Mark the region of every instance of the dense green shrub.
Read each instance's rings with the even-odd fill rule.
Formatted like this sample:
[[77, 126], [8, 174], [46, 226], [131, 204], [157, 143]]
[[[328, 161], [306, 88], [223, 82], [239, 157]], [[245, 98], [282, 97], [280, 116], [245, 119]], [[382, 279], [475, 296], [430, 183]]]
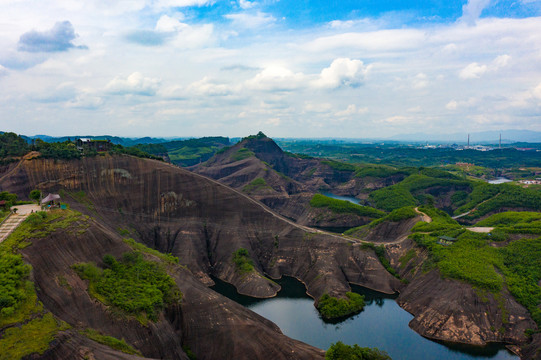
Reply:
[[243, 248], [239, 248], [238, 250], [233, 253], [233, 255], [232, 260], [236, 267], [237, 271], [238, 271], [242, 274], [251, 272], [255, 269], [254, 268], [253, 262], [249, 256], [249, 253], [247, 249]]
[[267, 189], [272, 189], [263, 178], [256, 178], [248, 184], [247, 185], [243, 187], [243, 191], [249, 193], [260, 190]]
[[135, 252], [124, 253], [120, 261], [109, 255], [104, 256], [103, 261], [106, 269], [101, 269], [92, 264], [77, 264], [72, 266], [82, 279], [89, 280], [89, 290], [90, 294], [107, 304], [120, 309], [129, 314], [138, 315], [142, 313], [146, 314], [149, 319], [156, 320], [158, 312], [163, 309], [166, 305], [180, 302], [181, 294], [172, 278], [168, 275], [160, 264], [145, 260], [141, 253]]
[[312, 198], [310, 202], [310, 206], [317, 208], [321, 208], [325, 207], [333, 212], [338, 213], [346, 213], [355, 214], [359, 216], [365, 216], [375, 218], [379, 218], [386, 215], [385, 213], [379, 210], [366, 206], [358, 205], [348, 201], [331, 198], [321, 194], [315, 194]]
[[348, 163], [336, 161], [334, 160], [322, 160], [321, 163], [330, 167], [335, 170], [340, 171], [353, 172], [357, 169], [356, 166]]
[[410, 192], [403, 187], [397, 184], [374, 191], [369, 195], [370, 199], [374, 202], [376, 208], [382, 209], [388, 211], [393, 211], [393, 210], [408, 206], [416, 206], [416, 201]]
[[441, 230], [448, 230], [462, 227], [445, 212], [432, 206], [421, 206], [418, 210], [429, 216], [433, 220], [429, 223], [422, 221], [418, 222], [412, 229], [413, 232], [431, 232]]
[[242, 148], [238, 150], [230, 156], [231, 161], [238, 161], [243, 160], [250, 157], [255, 156], [255, 153], [250, 150], [246, 148]]
[[392, 176], [396, 176], [401, 175], [405, 177], [409, 175], [409, 172], [403, 169], [399, 169], [388, 166], [382, 165], [373, 165], [371, 166], [365, 166], [358, 168], [355, 172], [355, 177], [361, 177], [361, 178], [365, 177], [384, 178]]
[[127, 354], [136, 355], [141, 355], [141, 353], [128, 344], [126, 343], [124, 339], [118, 339], [114, 337], [101, 334], [101, 333], [94, 329], [88, 328], [81, 332], [81, 333], [87, 337], [101, 344], [103, 344], [112, 348], [120, 351]]
[[343, 317], [360, 312], [365, 306], [364, 296], [350, 292], [346, 292], [346, 299], [333, 297], [325, 293], [319, 299], [317, 308], [323, 317], [327, 319], [333, 319]]
[[14, 133], [7, 132], [5, 133], [0, 133], [0, 158], [11, 156], [20, 156], [24, 155], [30, 151], [30, 147], [28, 143], [21, 137]]
[[392, 360], [387, 353], [376, 348], [360, 347], [356, 344], [352, 346], [344, 344], [339, 341], [339, 342], [332, 344], [330, 348], [326, 351], [325, 358], [327, 360]]

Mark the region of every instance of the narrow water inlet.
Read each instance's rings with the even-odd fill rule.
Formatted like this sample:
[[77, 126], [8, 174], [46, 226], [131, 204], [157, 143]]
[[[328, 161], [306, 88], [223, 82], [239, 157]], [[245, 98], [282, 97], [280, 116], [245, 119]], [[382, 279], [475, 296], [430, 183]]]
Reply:
[[276, 297], [268, 299], [258, 299], [238, 294], [234, 286], [213, 277], [216, 284], [210, 288], [235, 301], [277, 324], [285, 335], [325, 350], [333, 343], [341, 341], [347, 344], [357, 344], [363, 347], [376, 347], [387, 352], [394, 360], [405, 359], [457, 359], [461, 360], [472, 359], [516, 360], [519, 358], [510, 352], [502, 344], [493, 344], [482, 347], [436, 342], [423, 337], [409, 328], [408, 324], [413, 316], [398, 306], [395, 300], [396, 296], [388, 295], [358, 286], [352, 285], [352, 291], [365, 296], [366, 306], [362, 312], [337, 324], [325, 323], [313, 305], [313, 299], [307, 296], [304, 284], [293, 278], [285, 277], [275, 281], [283, 287]]

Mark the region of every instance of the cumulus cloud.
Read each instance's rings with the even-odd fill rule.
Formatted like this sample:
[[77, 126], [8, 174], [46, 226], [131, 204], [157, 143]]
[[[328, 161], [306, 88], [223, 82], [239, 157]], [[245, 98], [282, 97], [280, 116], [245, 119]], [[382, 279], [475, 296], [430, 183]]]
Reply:
[[366, 107], [358, 109], [356, 105], [354, 104], [350, 104], [345, 110], [339, 111], [335, 113], [335, 116], [340, 117], [346, 117], [354, 115], [366, 113], [369, 110]]
[[315, 87], [327, 88], [350, 87], [358, 87], [363, 83], [365, 78], [371, 67], [371, 66], [365, 66], [363, 62], [359, 60], [352, 60], [348, 58], [338, 58], [333, 61], [329, 67], [322, 70], [320, 76], [314, 83]]
[[208, 77], [204, 77], [203, 79], [193, 83], [188, 87], [188, 93], [193, 94], [207, 96], [226, 96], [232, 94], [233, 90], [229, 85], [223, 84], [217, 84], [211, 81]]
[[3, 66], [0, 63], [0, 77], [4, 76], [8, 74], [8, 70]]
[[427, 75], [423, 73], [418, 73], [414, 78], [412, 82], [412, 87], [415, 89], [421, 89], [425, 88], [428, 84], [428, 79]]
[[159, 0], [155, 2], [155, 6], [159, 8], [180, 7], [204, 6], [207, 5], [212, 4], [216, 1], [212, 0]]
[[254, 14], [248, 13], [242, 13], [230, 14], [224, 15], [225, 18], [230, 20], [233, 22], [233, 26], [252, 29], [264, 26], [275, 22], [276, 18], [269, 14], [258, 11], [258, 12]]
[[193, 48], [204, 47], [209, 43], [213, 33], [213, 24], [207, 24], [194, 26], [181, 22], [182, 16], [176, 18], [166, 15], [162, 15], [153, 30], [136, 30], [129, 33], [124, 37], [130, 42], [145, 46], [159, 46], [169, 42], [174, 46], [181, 48]]
[[476, 62], [468, 64], [465, 68], [460, 71], [459, 76], [462, 79], [472, 79], [479, 78], [484, 74], [486, 73], [488, 69], [486, 65], [481, 65]]
[[147, 96], [154, 96], [160, 85], [160, 80], [155, 78], [144, 77], [140, 72], [134, 72], [126, 78], [120, 77], [116, 77], [106, 85], [106, 90], [111, 93], [119, 95], [125, 95], [129, 94]]
[[484, 9], [490, 4], [491, 0], [468, 0], [468, 2], [464, 5], [462, 9], [463, 13], [460, 20], [465, 22], [469, 24], [474, 24], [481, 14]]
[[104, 102], [101, 97], [86, 93], [82, 93], [78, 95], [77, 94], [76, 98], [68, 102], [66, 106], [70, 108], [75, 108], [82, 109], [93, 110], [97, 109], [102, 106]]
[[253, 1], [243, 0], [239, 0], [239, 6], [243, 9], [249, 9], [253, 7], [258, 4], [255, 1], [251, 2]]
[[41, 32], [34, 30], [28, 32], [21, 35], [18, 44], [18, 51], [35, 52], [57, 52], [66, 51], [72, 48], [86, 49], [86, 46], [75, 46], [72, 42], [77, 36], [72, 25], [69, 21], [65, 21], [61, 22], [58, 22], [49, 30]]
[[369, 51], [397, 51], [417, 48], [426, 43], [426, 34], [420, 30], [412, 29], [394, 29], [390, 30], [383, 30], [363, 32], [351, 32], [328, 36], [319, 37], [302, 46], [305, 50], [316, 52], [324, 52], [339, 48], [354, 49], [359, 49]]
[[509, 55], [500, 55], [493, 60], [489, 65], [485, 65], [477, 63], [478, 62], [471, 63], [459, 72], [459, 77], [462, 79], [475, 79], [479, 78], [488, 72], [492, 72], [497, 71], [506, 66], [507, 66], [511, 58]]
[[448, 110], [454, 111], [458, 109], [459, 108], [470, 108], [474, 106], [479, 102], [476, 98], [468, 98], [470, 99], [460, 101], [454, 100], [454, 99], [448, 102], [445, 107]]
[[247, 80], [245, 84], [247, 88], [253, 89], [271, 91], [289, 91], [297, 89], [304, 85], [306, 78], [304, 74], [300, 73], [294, 73], [285, 67], [273, 65], [267, 67], [251, 79]]

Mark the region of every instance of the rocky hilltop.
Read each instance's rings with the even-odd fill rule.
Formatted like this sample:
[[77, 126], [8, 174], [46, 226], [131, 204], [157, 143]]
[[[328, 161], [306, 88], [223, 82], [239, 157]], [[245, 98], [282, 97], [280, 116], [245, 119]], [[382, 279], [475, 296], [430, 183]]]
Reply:
[[[322, 351], [284, 337], [274, 324], [227, 300], [207, 288], [212, 282], [210, 274], [234, 284], [241, 293], [257, 297], [270, 297], [277, 293], [279, 286], [265, 277], [279, 278], [283, 275], [295, 276], [306, 284], [308, 291], [316, 300], [325, 293], [340, 297], [350, 290], [349, 283], [355, 283], [388, 293], [395, 292], [400, 283], [384, 270], [373, 251], [340, 237], [324, 234], [291, 222], [274, 213], [263, 205], [232, 189], [196, 174], [155, 160], [144, 160], [128, 156], [110, 156], [106, 155], [67, 161], [40, 159], [23, 160], [2, 174], [2, 189], [23, 195], [36, 188], [46, 192], [58, 192], [71, 208], [89, 216], [87, 231], [61, 231], [55, 232], [25, 248], [23, 254], [32, 267], [39, 298], [50, 312], [76, 329], [90, 327], [125, 339], [145, 356], [151, 358], [184, 358], [182, 345], [188, 345], [198, 359], [235, 358], [283, 358], [317, 358], [322, 356]], [[104, 254], [119, 256], [130, 248], [122, 241], [126, 237], [132, 237], [149, 247], [179, 257], [181, 266], [171, 270], [183, 296], [181, 307], [167, 309], [157, 322], [146, 327], [137, 325], [135, 321], [115, 321], [109, 309], [90, 297], [85, 284], [73, 271], [73, 264], [91, 262], [101, 265]], [[48, 354], [49, 358], [67, 358], [90, 344], [74, 330], [68, 330]], [[248, 251], [254, 270], [247, 273], [240, 272], [232, 260], [235, 252], [242, 248]], [[102, 354], [99, 346], [89, 346], [98, 359]]]
[[[423, 270], [428, 253], [406, 237], [420, 217], [395, 222], [384, 219], [364, 236], [384, 246], [383, 253], [359, 240], [331, 234], [300, 225], [278, 214], [240, 190], [188, 171], [162, 162], [122, 155], [105, 155], [71, 160], [61, 160], [30, 158], [4, 168], [0, 176], [2, 189], [24, 196], [34, 189], [61, 194], [63, 201], [87, 216], [85, 230], [58, 230], [38, 239], [22, 250], [24, 257], [32, 266], [38, 297], [48, 312], [73, 327], [62, 332], [43, 358], [84, 358], [88, 352], [97, 358], [130, 358], [84, 337], [78, 330], [90, 327], [119, 338], [123, 338], [147, 358], [186, 358], [187, 347], [199, 359], [233, 358], [240, 359], [269, 358], [284, 359], [323, 358], [323, 351], [285, 337], [274, 324], [206, 288], [212, 284], [211, 275], [233, 284], [240, 293], [256, 297], [272, 297], [280, 288], [269, 279], [289, 275], [301, 280], [316, 302], [325, 293], [342, 298], [353, 283], [387, 293], [400, 292], [398, 304], [416, 316], [410, 325], [419, 333], [430, 338], [480, 345], [495, 341], [524, 346], [524, 359], [535, 359], [538, 337], [532, 343], [523, 331], [536, 328], [526, 309], [507, 293], [498, 298], [489, 296], [458, 280], [442, 279], [437, 269]], [[90, 296], [87, 283], [74, 272], [73, 264], [92, 262], [103, 267], [104, 255], [120, 256], [132, 247], [124, 238], [132, 238], [152, 249], [179, 257], [179, 264], [168, 269], [183, 295], [181, 304], [167, 307], [153, 323], [143, 325], [132, 319], [119, 321], [112, 310]], [[254, 168], [254, 164], [276, 167], [287, 172], [287, 156], [272, 166], [251, 155], [236, 164]], [[239, 249], [245, 249], [251, 268], [244, 272], [233, 260]], [[260, 152], [276, 152], [273, 142], [265, 139], [247, 139], [245, 145], [255, 140]], [[229, 149], [218, 155], [229, 156], [247, 147]], [[384, 258], [397, 275], [393, 277], [381, 263]], [[311, 186], [299, 183], [303, 192]]]

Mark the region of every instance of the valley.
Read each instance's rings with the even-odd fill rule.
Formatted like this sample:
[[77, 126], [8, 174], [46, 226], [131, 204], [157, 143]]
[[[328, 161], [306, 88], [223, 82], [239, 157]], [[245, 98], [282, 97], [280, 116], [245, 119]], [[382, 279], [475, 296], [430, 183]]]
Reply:
[[[233, 285], [239, 294], [262, 299], [275, 297], [282, 287], [274, 279], [290, 276], [302, 282], [316, 309], [324, 295], [344, 301], [355, 284], [385, 294], [397, 294], [396, 303], [413, 316], [408, 327], [428, 339], [469, 345], [506, 344], [523, 359], [537, 359], [541, 345], [540, 323], [541, 269], [539, 265], [541, 190], [512, 184], [488, 184], [442, 168], [349, 163], [286, 153], [271, 139], [260, 133], [219, 151], [207, 160], [184, 169], [156, 159], [137, 157], [121, 151], [65, 158], [37, 154], [6, 161], [0, 170], [0, 190], [26, 200], [31, 190], [59, 194], [69, 210], [57, 210], [24, 223], [1, 245], [2, 256], [17, 257], [31, 266], [19, 285], [36, 289], [20, 299], [37, 308], [11, 307], [18, 318], [0, 317], [2, 340], [9, 339], [9, 330], [32, 323], [31, 318], [55, 319], [54, 342], [46, 343], [41, 358], [68, 358], [83, 351], [99, 358], [130, 358], [134, 356], [106, 346], [89, 335], [92, 331], [123, 340], [141, 356], [148, 358], [239, 358], [311, 359], [324, 357], [324, 350], [285, 336], [275, 324], [210, 289], [216, 279]], [[77, 264], [94, 264], [93, 272], [107, 274], [133, 251], [145, 261], [156, 263], [172, 279], [169, 285], [181, 295], [175, 302], [165, 298], [152, 305], [154, 310], [130, 312], [97, 290], [100, 278], [81, 274]], [[493, 228], [488, 234], [467, 230], [472, 226]], [[456, 220], [451, 216], [468, 213]], [[442, 237], [451, 243], [442, 246]]]

